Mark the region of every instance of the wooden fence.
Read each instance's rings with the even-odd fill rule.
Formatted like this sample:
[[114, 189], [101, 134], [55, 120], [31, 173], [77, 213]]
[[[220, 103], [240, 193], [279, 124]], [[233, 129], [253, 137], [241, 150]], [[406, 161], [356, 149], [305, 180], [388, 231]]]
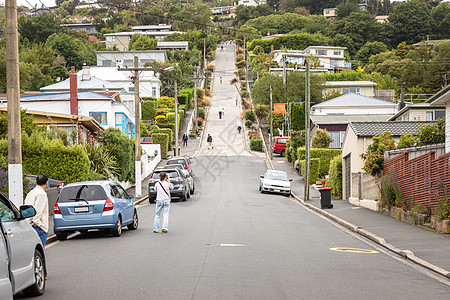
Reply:
[[448, 194], [448, 189], [450, 186], [450, 168], [449, 163], [450, 153], [444, 154], [435, 159], [435, 150], [425, 154], [409, 160], [408, 153], [402, 153], [395, 157], [384, 162], [384, 174], [394, 174], [400, 191], [407, 202], [411, 204], [418, 205], [422, 204], [425, 207], [430, 207], [432, 212], [436, 209], [439, 200]]

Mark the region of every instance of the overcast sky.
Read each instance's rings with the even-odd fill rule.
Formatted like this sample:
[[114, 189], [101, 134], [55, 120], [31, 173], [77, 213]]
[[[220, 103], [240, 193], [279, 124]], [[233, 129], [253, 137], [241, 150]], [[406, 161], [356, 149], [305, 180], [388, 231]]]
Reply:
[[[27, 0], [28, 1], [22, 0], [17, 0], [17, 5], [20, 6], [25, 6], [30, 7], [30, 6], [27, 2], [27, 1], [34, 7], [37, 3], [38, 7], [41, 7], [43, 2], [46, 7], [55, 6], [55, 0]], [[5, 5], [5, 0], [0, 0], [0, 4]], [[41, 2], [39, 1], [42, 1], [42, 4]]]

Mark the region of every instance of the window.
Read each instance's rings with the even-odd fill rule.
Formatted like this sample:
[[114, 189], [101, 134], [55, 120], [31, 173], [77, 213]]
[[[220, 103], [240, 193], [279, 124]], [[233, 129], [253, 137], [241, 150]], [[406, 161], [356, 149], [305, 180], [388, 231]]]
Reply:
[[113, 34], [112, 36], [106, 36], [106, 41], [111, 42], [115, 42], [116, 38]]
[[425, 117], [426, 121], [434, 121], [441, 118], [445, 117], [445, 111], [426, 111], [426, 115]]
[[124, 65], [132, 66], [134, 63], [134, 61], [130, 59], [124, 59], [123, 64], [124, 62]]
[[152, 62], [156, 60], [153, 59], [141, 59], [141, 62], [144, 64], [148, 62]]
[[9, 208], [6, 204], [0, 201], [0, 220], [3, 221], [8, 221], [12, 220], [16, 218], [14, 211]]
[[409, 113], [410, 112], [406, 113], [401, 116], [400, 121], [409, 121], [410, 117]]
[[135, 91], [135, 87], [134, 86], [130, 86], [128, 89], [128, 90], [130, 93]]
[[336, 56], [341, 56], [341, 51], [335, 51], [337, 50], [333, 51], [333, 55]]
[[316, 49], [315, 52], [316, 55], [327, 55], [327, 50], [323, 49]]
[[361, 88], [359, 87], [350, 87], [346, 88], [343, 88], [342, 91], [343, 94], [350, 93], [361, 94]]
[[277, 144], [286, 144], [288, 140], [289, 139], [277, 139]]
[[79, 199], [83, 199], [87, 201], [106, 200], [107, 196], [102, 186], [98, 185], [78, 185], [71, 187], [67, 187], [61, 190], [58, 201], [62, 203], [67, 202], [72, 202], [79, 201]]
[[107, 113], [105, 112], [91, 112], [88, 114], [100, 124], [105, 125], [107, 124]]
[[157, 97], [156, 92], [156, 87], [152, 87], [152, 97]]
[[111, 67], [112, 65], [112, 60], [102, 60], [102, 66], [105, 67]]

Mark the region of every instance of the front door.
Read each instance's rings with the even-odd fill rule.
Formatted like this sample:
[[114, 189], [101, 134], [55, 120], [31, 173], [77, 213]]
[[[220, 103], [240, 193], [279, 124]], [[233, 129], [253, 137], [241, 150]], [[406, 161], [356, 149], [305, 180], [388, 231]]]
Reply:
[[351, 176], [350, 155], [352, 154], [350, 154], [345, 157], [344, 158], [345, 177], [345, 199], [347, 199], [348, 200], [351, 194]]

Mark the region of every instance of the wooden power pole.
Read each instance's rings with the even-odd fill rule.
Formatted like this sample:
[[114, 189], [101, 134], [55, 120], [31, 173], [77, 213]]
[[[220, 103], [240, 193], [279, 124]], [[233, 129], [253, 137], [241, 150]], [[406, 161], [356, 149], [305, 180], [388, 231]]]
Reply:
[[310, 167], [310, 70], [309, 59], [307, 58], [305, 59], [306, 67], [305, 90], [305, 175], [304, 200], [307, 201], [309, 200], [309, 189]]
[[5, 26], [6, 44], [6, 67], [7, 101], [8, 135], [8, 183], [9, 197], [14, 204], [18, 207], [23, 204], [23, 182], [22, 159], [21, 128], [20, 103], [20, 88], [19, 65], [18, 40], [17, 19], [17, 4], [16, 0], [5, 0], [5, 14], [6, 22]]

